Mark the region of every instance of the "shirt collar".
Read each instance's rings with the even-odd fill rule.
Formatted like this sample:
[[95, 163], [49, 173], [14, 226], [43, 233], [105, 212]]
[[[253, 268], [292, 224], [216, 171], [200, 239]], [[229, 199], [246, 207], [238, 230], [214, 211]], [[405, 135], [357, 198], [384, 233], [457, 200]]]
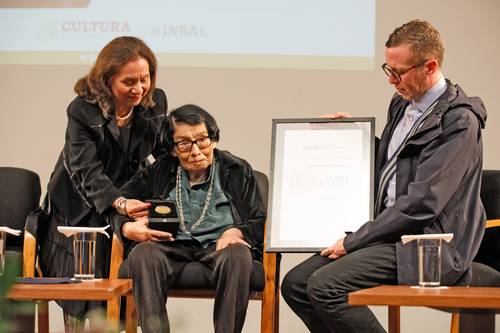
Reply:
[[424, 112], [426, 110], [445, 92], [447, 87], [446, 81], [442, 75], [441, 77], [431, 89], [425, 93], [419, 101], [412, 100], [412, 107], [417, 108], [420, 112]]

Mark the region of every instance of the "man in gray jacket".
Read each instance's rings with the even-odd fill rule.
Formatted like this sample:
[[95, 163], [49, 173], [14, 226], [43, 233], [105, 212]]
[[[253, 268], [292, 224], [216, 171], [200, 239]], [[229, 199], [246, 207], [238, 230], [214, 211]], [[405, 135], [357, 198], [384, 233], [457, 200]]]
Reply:
[[486, 217], [479, 197], [482, 165], [482, 146], [481, 131], [486, 121], [486, 111], [480, 99], [466, 96], [462, 89], [444, 78], [441, 70], [444, 48], [440, 35], [430, 23], [420, 20], [413, 20], [395, 29], [386, 42], [386, 62], [381, 66], [396, 91], [390, 103], [387, 123], [382, 134], [376, 161], [376, 186], [375, 219], [364, 224], [355, 232], [348, 235], [294, 268], [285, 276], [282, 286], [282, 294], [288, 304], [312, 332], [384, 332], [383, 328], [368, 307], [353, 307], [346, 304], [349, 292], [382, 284], [417, 284], [417, 256], [415, 242], [402, 246], [401, 235], [409, 234], [454, 233], [454, 240], [443, 245], [441, 283], [445, 285], [468, 284], [471, 280], [470, 266], [482, 239]]

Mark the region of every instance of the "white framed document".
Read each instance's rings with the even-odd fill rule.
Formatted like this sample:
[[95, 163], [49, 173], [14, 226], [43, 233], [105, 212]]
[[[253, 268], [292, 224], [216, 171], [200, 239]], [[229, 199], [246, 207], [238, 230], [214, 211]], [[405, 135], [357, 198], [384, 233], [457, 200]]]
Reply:
[[331, 245], [348, 232], [356, 231], [361, 225], [373, 218], [374, 159], [375, 141], [374, 137], [375, 118], [344, 118], [335, 120], [320, 118], [314, 119], [273, 119], [269, 207], [266, 228], [266, 252], [316, 252]]

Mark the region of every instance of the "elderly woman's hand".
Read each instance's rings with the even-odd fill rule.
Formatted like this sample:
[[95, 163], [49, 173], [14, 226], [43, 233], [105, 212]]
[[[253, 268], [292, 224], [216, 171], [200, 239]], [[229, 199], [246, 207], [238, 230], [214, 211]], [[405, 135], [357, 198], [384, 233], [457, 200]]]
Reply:
[[252, 247], [242, 238], [244, 238], [242, 233], [239, 229], [235, 228], [230, 228], [225, 231], [217, 241], [216, 246], [216, 250], [221, 250], [232, 244], [238, 244], [236, 243], [247, 245], [245, 246]]
[[162, 231], [152, 229], [148, 228], [148, 217], [142, 217], [132, 221], [126, 222], [122, 227], [122, 232], [124, 236], [128, 239], [139, 242], [150, 241], [173, 241], [174, 239], [170, 233]]

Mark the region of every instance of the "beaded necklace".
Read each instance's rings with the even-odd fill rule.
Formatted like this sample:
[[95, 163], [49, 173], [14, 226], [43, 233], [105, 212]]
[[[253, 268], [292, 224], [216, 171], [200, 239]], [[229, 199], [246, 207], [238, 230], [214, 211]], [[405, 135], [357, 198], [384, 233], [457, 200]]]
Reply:
[[201, 214], [197, 221], [192, 225], [191, 230], [188, 231], [185, 222], [183, 208], [181, 186], [181, 166], [179, 165], [177, 169], [176, 182], [176, 204], [178, 209], [180, 222], [180, 227], [183, 232], [187, 234], [191, 234], [191, 231], [198, 227], [203, 221], [207, 212], [209, 205], [214, 185], [214, 181], [215, 159], [213, 164], [212, 164], [209, 177], [210, 177], [210, 182], [204, 206]]

